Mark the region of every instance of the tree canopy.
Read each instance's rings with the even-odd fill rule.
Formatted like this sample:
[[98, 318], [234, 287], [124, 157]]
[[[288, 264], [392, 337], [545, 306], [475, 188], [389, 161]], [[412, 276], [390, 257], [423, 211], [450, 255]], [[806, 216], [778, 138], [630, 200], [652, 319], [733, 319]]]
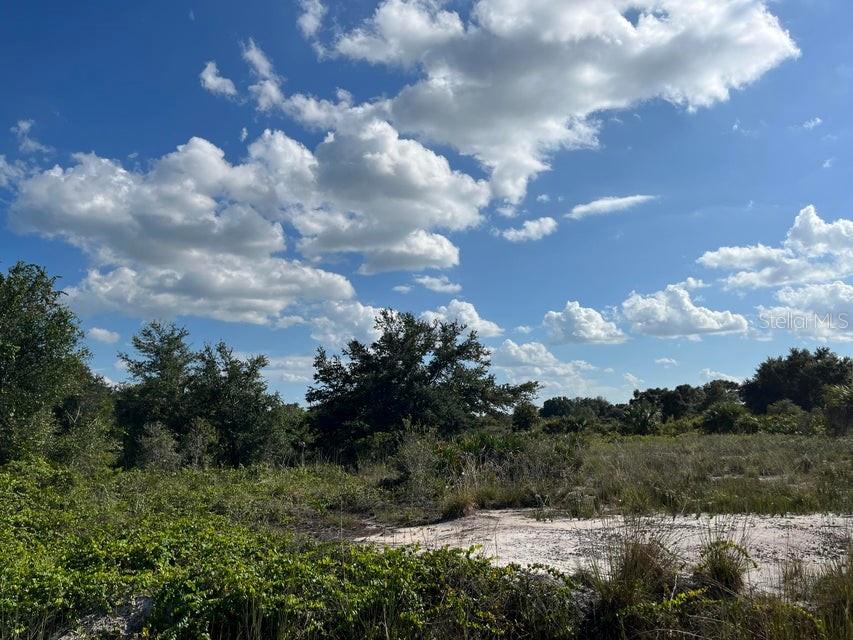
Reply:
[[778, 401], [788, 399], [808, 412], [822, 404], [824, 388], [830, 385], [849, 385], [853, 379], [853, 360], [847, 357], [840, 357], [826, 347], [819, 347], [813, 353], [806, 349], [791, 349], [788, 355], [784, 357], [769, 358], [760, 364], [754, 376], [742, 384], [741, 392], [744, 402], [751, 411], [762, 414], [766, 413], [768, 406]]
[[369, 346], [357, 340], [350, 341], [340, 356], [329, 356], [325, 350], [318, 349], [315, 359], [314, 385], [309, 388], [306, 397], [315, 414], [315, 422], [328, 442], [342, 444], [380, 432], [395, 432], [409, 424], [436, 428], [444, 432], [456, 432], [470, 426], [477, 418], [507, 411], [520, 402], [531, 400], [539, 387], [535, 381], [517, 385], [498, 384], [489, 372], [490, 352], [479, 340], [477, 334], [458, 322], [429, 322], [417, 318], [412, 314], [383, 310], [376, 319], [376, 328], [381, 336]]
[[262, 355], [239, 358], [224, 341], [195, 352], [187, 342], [188, 331], [173, 324], [153, 321], [145, 325], [132, 340], [136, 355], [120, 354], [132, 379], [120, 390], [117, 405], [119, 419], [125, 427], [125, 464], [133, 465], [181, 456], [185, 462], [196, 464], [212, 461], [234, 466], [265, 460], [272, 461], [286, 458], [296, 441], [305, 437], [301, 430], [304, 412], [296, 406], [284, 404], [278, 394], [270, 392], [262, 371], [269, 361]]
[[53, 408], [68, 395], [74, 392], [79, 380], [77, 373], [88, 354], [81, 342], [83, 336], [74, 313], [62, 303], [63, 293], [55, 287], [56, 279], [39, 266], [19, 262], [10, 268], [7, 274], [0, 273], [0, 462], [32, 453], [42, 453], [55, 426]]

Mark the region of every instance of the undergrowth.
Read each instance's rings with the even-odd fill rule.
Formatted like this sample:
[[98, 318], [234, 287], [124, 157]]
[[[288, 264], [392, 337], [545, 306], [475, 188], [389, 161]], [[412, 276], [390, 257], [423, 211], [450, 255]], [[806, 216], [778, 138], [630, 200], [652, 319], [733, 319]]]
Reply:
[[151, 604], [139, 637], [183, 639], [208, 638], [591, 638], [849, 638], [850, 634], [851, 571], [849, 557], [819, 573], [807, 567], [788, 565], [781, 597], [749, 595], [741, 574], [749, 562], [733, 540], [710, 540], [697, 567], [684, 567], [667, 550], [666, 541], [630, 536], [610, 549], [599, 574], [570, 577], [556, 573], [495, 566], [465, 551], [380, 550], [346, 541], [373, 522], [417, 521], [462, 515], [475, 508], [522, 505], [577, 514], [656, 511], [827, 511], [850, 512], [850, 440], [777, 436], [691, 436], [585, 440], [572, 436], [472, 434], [449, 442], [419, 435], [403, 443], [396, 455], [353, 470], [319, 462], [298, 467], [162, 471], [74, 470], [33, 460], [0, 466], [0, 640], [46, 640], [141, 597]]

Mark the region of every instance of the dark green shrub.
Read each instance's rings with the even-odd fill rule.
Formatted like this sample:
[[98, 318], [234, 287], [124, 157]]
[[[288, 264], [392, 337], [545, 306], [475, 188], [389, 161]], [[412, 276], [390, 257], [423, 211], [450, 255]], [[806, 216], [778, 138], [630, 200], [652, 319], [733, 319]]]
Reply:
[[533, 429], [538, 425], [540, 421], [538, 409], [531, 402], [521, 402], [514, 408], [512, 416], [512, 425], [514, 430], [519, 431], [529, 431]]
[[748, 415], [748, 411], [744, 405], [736, 402], [727, 401], [718, 403], [710, 407], [703, 413], [702, 417], [701, 428], [708, 433], [734, 433], [738, 431], [739, 426], [743, 428], [744, 422], [738, 422]]
[[847, 435], [853, 432], [853, 385], [832, 385], [824, 388], [824, 398], [827, 423], [827, 432], [832, 435], [839, 436]]

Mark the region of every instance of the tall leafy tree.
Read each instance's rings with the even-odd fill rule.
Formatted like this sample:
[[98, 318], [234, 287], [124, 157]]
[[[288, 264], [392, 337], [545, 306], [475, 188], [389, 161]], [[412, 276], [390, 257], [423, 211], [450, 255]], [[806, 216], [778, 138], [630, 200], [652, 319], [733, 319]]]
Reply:
[[315, 358], [314, 384], [305, 396], [312, 407], [315, 420], [327, 443], [339, 450], [360, 439], [378, 432], [394, 432], [409, 424], [434, 427], [445, 432], [456, 432], [472, 424], [478, 417], [506, 412], [520, 402], [531, 400], [538, 388], [538, 383], [530, 382], [518, 385], [498, 384], [489, 372], [489, 351], [478, 339], [476, 332], [466, 332], [466, 326], [456, 322], [426, 322], [410, 314], [383, 310], [375, 320], [380, 337], [370, 345], [354, 340], [350, 341], [341, 356], [330, 356], [320, 348]]
[[819, 347], [813, 353], [806, 349], [792, 349], [786, 357], [769, 358], [760, 364], [754, 376], [742, 385], [741, 392], [745, 403], [754, 413], [765, 413], [768, 406], [781, 400], [789, 399], [807, 412], [822, 404], [824, 388], [829, 385], [847, 385], [853, 382], [853, 360], [847, 357], [841, 358], [826, 347]]
[[0, 462], [30, 454], [43, 454], [55, 427], [54, 407], [64, 398], [75, 391], [79, 376], [75, 375], [88, 355], [81, 342], [83, 337], [76, 317], [62, 302], [63, 293], [56, 288], [56, 278], [49, 276], [43, 268], [36, 265], [19, 262], [8, 270], [7, 274], [0, 273]]
[[233, 350], [222, 341], [214, 346], [208, 345], [199, 353], [190, 388], [193, 416], [204, 419], [216, 432], [220, 462], [232, 465], [245, 464], [265, 459], [274, 459], [278, 448], [284, 445], [279, 431], [287, 426], [283, 404], [277, 394], [270, 393], [262, 372], [269, 362], [265, 356], [259, 355], [242, 359], [234, 355]]
[[188, 425], [188, 394], [193, 364], [196, 360], [196, 355], [187, 343], [188, 331], [171, 323], [153, 321], [146, 324], [131, 340], [136, 354], [120, 353], [119, 358], [125, 365], [133, 382], [120, 390], [116, 408], [118, 419], [125, 429], [125, 463], [131, 465], [136, 464], [141, 440], [147, 424], [160, 423], [177, 439], [185, 432]]
[[55, 460], [87, 469], [113, 464], [119, 448], [119, 441], [114, 414], [114, 390], [103, 378], [91, 372], [82, 361], [73, 374], [77, 384], [73, 393], [62, 399], [53, 411], [56, 421], [56, 428], [53, 440], [49, 448], [50, 456]]

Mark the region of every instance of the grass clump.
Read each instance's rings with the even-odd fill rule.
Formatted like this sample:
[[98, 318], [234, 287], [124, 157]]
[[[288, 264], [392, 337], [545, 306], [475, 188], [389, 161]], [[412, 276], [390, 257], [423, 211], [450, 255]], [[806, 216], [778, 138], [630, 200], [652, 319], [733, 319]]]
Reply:
[[596, 561], [590, 570], [582, 573], [582, 577], [598, 596], [585, 622], [584, 632], [589, 637], [618, 637], [637, 624], [632, 610], [646, 602], [656, 602], [672, 597], [676, 588], [680, 564], [678, 558], [667, 549], [663, 539], [647, 532], [642, 531], [638, 523], [629, 523], [623, 532], [614, 532], [614, 537], [604, 550], [603, 558]]
[[707, 588], [710, 592], [719, 597], [732, 596], [742, 593], [746, 584], [747, 575], [750, 569], [755, 566], [747, 550], [742, 545], [727, 539], [717, 539], [707, 543], [700, 552], [700, 561], [694, 572], [694, 576], [700, 584]]

